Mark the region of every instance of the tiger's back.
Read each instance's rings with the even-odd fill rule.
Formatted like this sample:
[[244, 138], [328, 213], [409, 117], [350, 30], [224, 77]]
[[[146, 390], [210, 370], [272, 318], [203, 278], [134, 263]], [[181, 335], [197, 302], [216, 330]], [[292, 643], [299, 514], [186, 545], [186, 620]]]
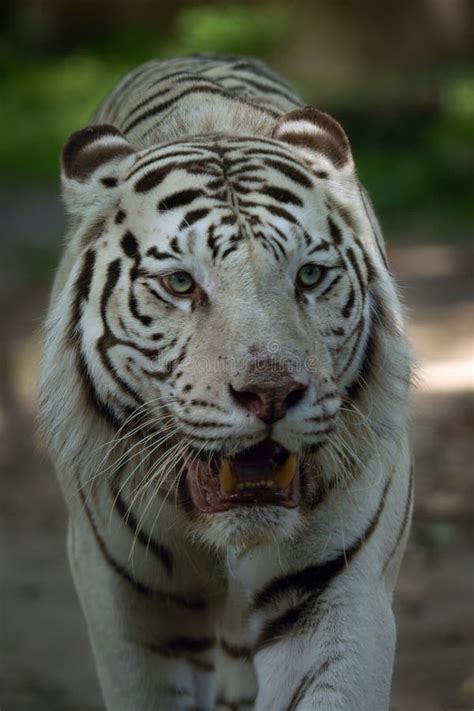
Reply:
[[209, 55], [199, 55], [164, 61], [151, 61], [126, 76], [98, 110], [93, 121], [97, 123], [111, 123], [122, 131], [134, 146], [142, 148], [187, 137], [212, 133], [222, 133], [233, 135], [250, 135], [271, 136], [275, 120], [280, 115], [302, 105], [302, 101], [285, 81], [262, 63], [241, 58]]
[[287, 83], [258, 61], [230, 57], [200, 56], [148, 63], [124, 78], [95, 114], [93, 125], [71, 136], [62, 153], [63, 194], [72, 219], [47, 318], [41, 386], [43, 423], [70, 511], [69, 552], [75, 582], [84, 609], [106, 705], [115, 711], [166, 709], [308, 711], [312, 708], [379, 711], [388, 707], [395, 638], [391, 599], [409, 528], [413, 494], [407, 438], [407, 409], [410, 363], [401, 310], [375, 215], [357, 179], [348, 139], [336, 120], [303, 104]]

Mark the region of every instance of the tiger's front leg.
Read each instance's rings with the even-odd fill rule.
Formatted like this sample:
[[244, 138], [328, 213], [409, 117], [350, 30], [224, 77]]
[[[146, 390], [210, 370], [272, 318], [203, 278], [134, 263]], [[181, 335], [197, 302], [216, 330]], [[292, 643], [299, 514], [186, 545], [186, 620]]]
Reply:
[[162, 571], [152, 576], [145, 576], [138, 565], [136, 572], [129, 561], [120, 559], [109, 547], [110, 542], [102, 538], [94, 523], [82, 518], [70, 523], [68, 551], [75, 584], [84, 611], [106, 708], [111, 711], [192, 711], [212, 711], [214, 695], [215, 638], [214, 633], [214, 611], [201, 593], [188, 590], [174, 590], [169, 577]]
[[242, 594], [231, 578], [228, 585], [225, 611], [219, 626], [219, 639], [217, 655], [216, 696], [214, 711], [253, 711], [257, 693], [257, 687], [255, 671], [253, 664], [253, 644], [252, 633], [247, 623], [247, 610]]
[[[410, 518], [413, 480], [406, 461], [400, 468], [396, 477], [381, 480], [378, 488], [359, 485], [346, 498], [345, 533], [335, 524], [338, 494], [334, 493], [317, 509], [306, 533], [294, 541], [249, 552], [234, 563], [235, 574], [241, 584], [249, 605], [246, 617], [253, 636], [254, 663], [258, 689], [255, 711], [388, 711], [396, 632], [391, 605], [392, 593], [405, 544]], [[365, 505], [366, 521], [361, 517]], [[318, 541], [327, 541], [323, 547]]]
[[[254, 661], [259, 689], [255, 711], [384, 711], [388, 709], [395, 640], [395, 623], [386, 591], [382, 587], [347, 579], [337, 592], [333, 591], [330, 599], [304, 599], [301, 605], [277, 616], [268, 609], [261, 616], [267, 620], [262, 625]], [[294, 623], [299, 616], [301, 621], [295, 627]], [[285, 629], [293, 631], [285, 636]]]

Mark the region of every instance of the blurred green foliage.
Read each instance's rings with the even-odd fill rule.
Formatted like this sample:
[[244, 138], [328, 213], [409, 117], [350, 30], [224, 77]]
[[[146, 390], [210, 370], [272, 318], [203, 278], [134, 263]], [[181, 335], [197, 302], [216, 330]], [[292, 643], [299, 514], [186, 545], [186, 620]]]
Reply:
[[58, 172], [58, 157], [63, 143], [70, 133], [87, 124], [99, 103], [125, 73], [151, 58], [167, 57], [194, 52], [221, 52], [264, 56], [279, 40], [285, 31], [287, 12], [275, 5], [270, 16], [259, 8], [246, 8], [235, 4], [219, 8], [209, 6], [188, 8], [177, 15], [173, 37], [161, 37], [158, 31], [140, 26], [90, 38], [80, 51], [73, 51], [64, 56], [56, 57], [26, 56], [11, 51], [0, 56], [0, 94], [2, 98], [2, 109], [0, 113], [0, 181], [36, 181], [55, 180]]
[[[0, 180], [6, 184], [57, 182], [59, 155], [63, 142], [71, 132], [87, 124], [96, 107], [124, 73], [153, 57], [166, 57], [193, 52], [218, 52], [256, 55], [284, 65], [279, 56], [279, 48], [291, 29], [293, 18], [288, 5], [272, 5], [271, 13], [262, 5], [223, 4], [185, 7], [176, 13], [170, 30], [160, 31], [131, 23], [124, 28], [91, 34], [79, 47], [57, 54], [17, 51], [14, 40], [0, 45], [0, 94], [3, 100], [0, 115]], [[445, 233], [450, 229], [462, 228], [474, 218], [470, 181], [473, 166], [468, 147], [474, 144], [474, 73], [466, 71], [444, 75], [435, 103], [427, 107], [405, 105], [385, 112], [378, 105], [353, 106], [351, 96], [338, 96], [335, 114], [343, 123], [351, 139], [360, 177], [368, 189], [383, 220], [393, 223], [406, 222], [407, 216], [431, 230]], [[318, 103], [319, 87], [313, 87], [304, 99], [328, 111], [334, 107]], [[308, 81], [290, 70], [290, 79], [301, 87]]]
[[434, 236], [440, 232], [449, 237], [452, 230], [472, 228], [474, 217], [473, 182], [474, 156], [472, 148], [474, 144], [474, 76], [448, 80], [442, 94], [440, 104], [427, 114], [413, 115], [408, 111], [391, 121], [387, 120], [384, 135], [372, 137], [370, 130], [360, 137], [354, 151], [360, 177], [368, 189], [379, 213], [386, 219], [398, 226], [412, 219], [433, 231]]

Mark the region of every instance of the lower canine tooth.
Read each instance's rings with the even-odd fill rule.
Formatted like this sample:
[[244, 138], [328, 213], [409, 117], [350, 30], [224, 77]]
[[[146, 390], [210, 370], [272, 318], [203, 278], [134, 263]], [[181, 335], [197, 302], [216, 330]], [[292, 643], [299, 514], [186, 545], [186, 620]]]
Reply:
[[282, 489], [287, 487], [293, 479], [296, 473], [297, 465], [297, 454], [291, 453], [282, 465], [278, 467], [273, 475], [274, 482], [276, 483], [278, 487]]
[[235, 491], [237, 487], [237, 482], [235, 477], [232, 472], [230, 465], [227, 459], [222, 459], [220, 463], [218, 475], [221, 488], [226, 493], [231, 493]]

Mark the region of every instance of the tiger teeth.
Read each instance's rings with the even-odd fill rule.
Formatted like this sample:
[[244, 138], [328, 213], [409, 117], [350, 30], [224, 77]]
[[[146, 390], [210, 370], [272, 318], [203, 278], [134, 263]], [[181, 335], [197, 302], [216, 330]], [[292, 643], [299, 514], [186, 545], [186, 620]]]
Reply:
[[276, 483], [272, 480], [260, 480], [262, 481], [246, 482], [240, 482], [237, 486], [238, 490], [243, 490], [247, 489], [267, 487], [268, 488], [274, 488]]
[[274, 488], [285, 489], [291, 482], [296, 474], [297, 466], [297, 454], [290, 454], [284, 463], [272, 471], [272, 479], [256, 481], [238, 482], [232, 470], [229, 460], [223, 458], [220, 463], [218, 473], [220, 486], [224, 493], [229, 494], [244, 490], [262, 488]]
[[235, 477], [232, 472], [230, 465], [227, 459], [222, 459], [220, 463], [218, 475], [221, 488], [226, 493], [232, 493], [236, 491], [237, 487], [237, 481]]
[[274, 481], [279, 488], [283, 489], [287, 487], [293, 479], [296, 473], [297, 467], [297, 455], [292, 452], [281, 466], [277, 468], [273, 476]]

